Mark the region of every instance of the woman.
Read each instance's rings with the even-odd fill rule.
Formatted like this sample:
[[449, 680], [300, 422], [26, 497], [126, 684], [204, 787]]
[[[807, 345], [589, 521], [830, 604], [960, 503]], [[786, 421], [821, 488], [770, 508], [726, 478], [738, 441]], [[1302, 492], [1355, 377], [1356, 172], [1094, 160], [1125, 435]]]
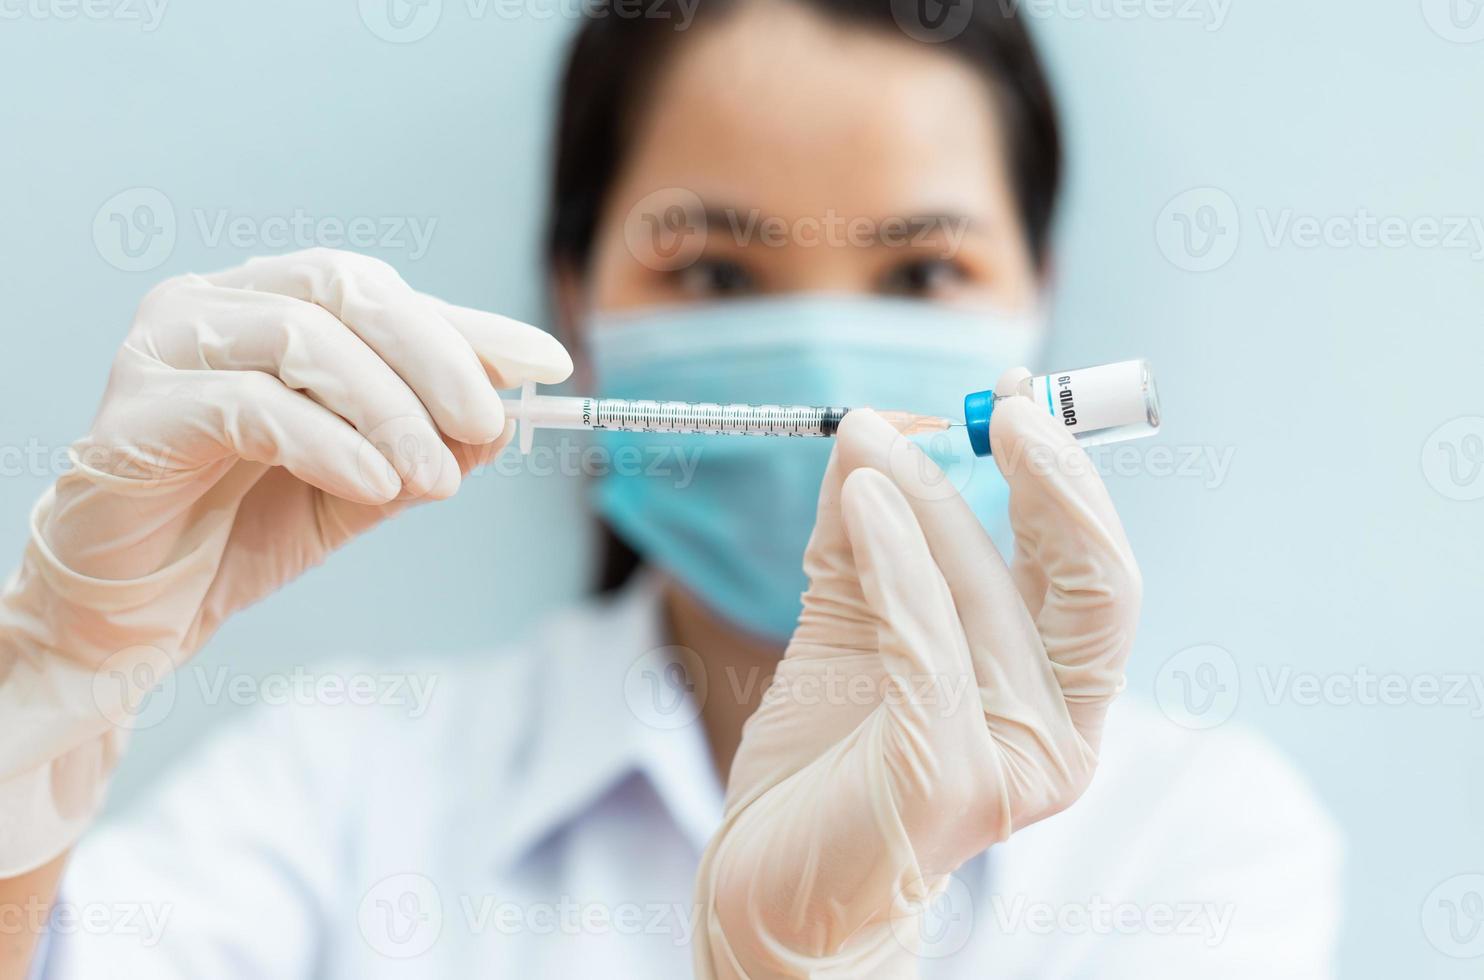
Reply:
[[[129, 697], [98, 678], [148, 685], [200, 646], [223, 620], [414, 500], [444, 498], [510, 439], [494, 389], [564, 380], [576, 359], [583, 387], [613, 395], [877, 405], [938, 413], [997, 375], [1009, 391], [1037, 349], [1060, 152], [1048, 89], [1013, 6], [979, 3], [956, 32], [886, 0], [707, 0], [690, 20], [596, 10], [575, 45], [561, 101], [550, 255], [563, 347], [543, 332], [415, 293], [381, 263], [321, 249], [165, 283], [145, 298], [73, 471], [37, 505], [32, 543], [3, 603], [3, 703], [23, 734], [7, 736], [1, 786], [3, 902], [29, 908], [60, 890], [60, 909], [134, 910], [94, 930], [56, 914], [37, 951], [21, 929], [6, 967], [51, 976], [778, 976], [1307, 976], [1325, 974], [1334, 927], [1334, 835], [1299, 780], [1265, 749], [1237, 733], [1188, 740], [1134, 704], [1113, 708], [1138, 609], [1138, 574], [1104, 490], [1063, 435], [1024, 399], [995, 411], [995, 469], [938, 450], [942, 471], [872, 411], [847, 417], [831, 462], [827, 443], [612, 438], [593, 500], [611, 533], [605, 599], [560, 617], [511, 651], [474, 666], [423, 665], [438, 689], [414, 723], [401, 708], [267, 710], [213, 742], [132, 818], [68, 849], [92, 817], [126, 729]], [[1015, 561], [1007, 570], [982, 529], [1015, 533]]]

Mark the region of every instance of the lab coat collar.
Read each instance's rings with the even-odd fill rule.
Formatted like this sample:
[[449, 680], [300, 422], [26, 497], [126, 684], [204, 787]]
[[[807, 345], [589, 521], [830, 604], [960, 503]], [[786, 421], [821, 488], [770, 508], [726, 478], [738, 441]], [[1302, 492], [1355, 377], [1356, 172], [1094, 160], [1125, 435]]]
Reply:
[[534, 654], [529, 740], [503, 798], [494, 802], [498, 816], [491, 834], [494, 864], [505, 868], [519, 861], [564, 826], [581, 817], [626, 780], [637, 775], [646, 780], [699, 856], [721, 819], [723, 788], [714, 768], [700, 717], [675, 727], [660, 728], [644, 720], [646, 713], [637, 696], [649, 690], [641, 674], [667, 644], [658, 575], [642, 574], [615, 597], [590, 603], [555, 619], [537, 633], [528, 652]]

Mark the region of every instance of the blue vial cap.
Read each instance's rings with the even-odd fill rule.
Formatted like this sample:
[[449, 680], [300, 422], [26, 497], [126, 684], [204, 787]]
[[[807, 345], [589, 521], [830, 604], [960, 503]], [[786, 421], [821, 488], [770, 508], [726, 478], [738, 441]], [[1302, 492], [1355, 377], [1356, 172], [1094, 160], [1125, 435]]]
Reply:
[[977, 457], [991, 457], [990, 430], [990, 423], [995, 403], [995, 396], [993, 390], [972, 393], [966, 396], [964, 402], [965, 421], [971, 446]]

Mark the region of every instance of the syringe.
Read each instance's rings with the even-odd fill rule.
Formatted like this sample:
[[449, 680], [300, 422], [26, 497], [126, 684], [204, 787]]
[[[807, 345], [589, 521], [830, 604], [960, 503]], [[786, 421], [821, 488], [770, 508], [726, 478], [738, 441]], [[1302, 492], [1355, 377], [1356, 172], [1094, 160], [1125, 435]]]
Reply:
[[[849, 408], [841, 407], [763, 404], [729, 404], [537, 395], [533, 383], [526, 383], [518, 398], [502, 398], [507, 418], [518, 421], [518, 443], [522, 453], [530, 453], [535, 429], [618, 430], [681, 434], [711, 434], [801, 437], [833, 437]], [[1045, 408], [1079, 443], [1089, 446], [1156, 434], [1162, 422], [1152, 369], [1147, 361], [1136, 360], [1025, 379], [1014, 392]], [[952, 427], [967, 427], [970, 446], [976, 456], [991, 456], [990, 422], [996, 404], [1007, 396], [988, 390], [968, 394], [964, 400], [965, 421], [895, 410], [877, 411], [906, 436], [944, 431]]]
[[[522, 386], [520, 398], [501, 398], [507, 418], [518, 421], [518, 443], [522, 453], [530, 453], [535, 428], [549, 428], [573, 430], [618, 430], [681, 434], [710, 434], [832, 438], [849, 408], [820, 406], [759, 404], [728, 404], [571, 396], [537, 395], [531, 382]], [[949, 419], [897, 411], [887, 411], [880, 413], [906, 434], [946, 430], [952, 423]]]

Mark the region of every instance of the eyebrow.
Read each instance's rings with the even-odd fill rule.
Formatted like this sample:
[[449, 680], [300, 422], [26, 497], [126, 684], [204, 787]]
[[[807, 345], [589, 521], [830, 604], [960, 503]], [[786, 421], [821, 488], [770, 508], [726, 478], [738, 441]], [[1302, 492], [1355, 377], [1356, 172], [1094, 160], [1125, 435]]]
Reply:
[[[892, 215], [882, 218], [860, 215], [842, 216], [831, 212], [822, 217], [818, 215], [805, 215], [785, 223], [790, 227], [806, 220], [821, 224], [830, 220], [839, 225], [843, 234], [848, 234], [853, 223], [869, 222], [868, 234], [873, 244], [900, 245], [916, 240], [925, 231], [939, 230], [959, 239], [971, 232], [986, 233], [991, 223], [984, 219], [964, 212], [942, 211], [905, 215]], [[704, 220], [707, 230], [726, 229], [733, 232], [733, 242], [739, 246], [747, 244], [740, 236], [757, 237], [768, 223], [783, 219], [763, 212], [761, 208], [706, 204], [698, 211], [693, 206], [685, 209], [691, 221]]]
[[[905, 217], [909, 232], [934, 228], [940, 229], [952, 236], [956, 234], [960, 238], [971, 232], [986, 234], [991, 222], [963, 212], [931, 212]], [[881, 225], [893, 219], [884, 219]]]

